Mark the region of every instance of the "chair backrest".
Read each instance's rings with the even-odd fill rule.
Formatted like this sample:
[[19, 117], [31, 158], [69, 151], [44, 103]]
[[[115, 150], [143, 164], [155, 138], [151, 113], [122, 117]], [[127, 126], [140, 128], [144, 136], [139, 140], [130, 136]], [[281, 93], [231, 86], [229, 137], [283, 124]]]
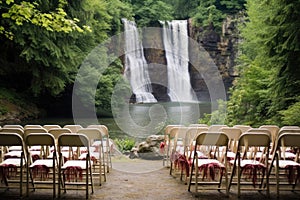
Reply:
[[5, 125], [1, 128], [18, 128], [23, 130], [24, 129], [22, 125]]
[[206, 124], [190, 124], [189, 127], [208, 127], [206, 128], [210, 127]]
[[298, 147], [299, 149], [300, 145], [300, 131], [297, 133], [285, 133], [279, 136], [277, 146], [280, 147]]
[[64, 125], [63, 128], [67, 128], [71, 130], [72, 131], [70, 132], [77, 133], [77, 131], [83, 128], [81, 125], [80, 125], [74, 124], [76, 125]]
[[29, 133], [26, 138], [25, 140], [25, 144], [29, 146], [45, 145], [49, 146], [53, 146], [55, 149], [55, 139], [52, 134], [48, 133]]
[[[263, 125], [258, 128], [262, 129], [266, 129], [270, 131], [272, 138], [274, 138], [272, 137], [276, 138], [280, 129], [277, 125]], [[274, 141], [276, 140], [271, 140]]]
[[246, 132], [251, 133], [256, 132], [265, 133], [269, 135], [270, 137], [272, 142], [272, 138], [271, 137], [272, 137], [271, 133], [268, 129], [262, 128], [252, 128], [250, 129]]
[[229, 127], [226, 125], [215, 124], [210, 126], [209, 125], [208, 131], [215, 132], [219, 131], [219, 129], [225, 127]]
[[169, 134], [172, 128], [177, 127], [183, 127], [183, 125], [167, 125], [165, 128], [165, 134]]
[[29, 125], [25, 125], [24, 128], [24, 129], [33, 128], [44, 128], [40, 125], [37, 125], [33, 124], [35, 125], [27, 124]]
[[58, 143], [59, 147], [67, 146], [72, 147], [85, 147], [89, 148], [89, 140], [87, 136], [83, 134], [77, 133], [79, 134], [67, 133], [63, 133], [65, 134], [61, 134], [58, 138]]
[[[284, 133], [280, 135], [277, 141], [275, 149], [281, 152], [281, 149], [279, 148], [283, 147], [283, 150], [287, 148], [287, 147], [294, 148], [294, 150], [296, 150], [295, 162], [299, 162], [299, 157], [300, 139], [300, 130], [299, 132], [289, 133]], [[283, 152], [282, 156], [280, 152], [279, 155], [280, 159], [286, 159], [286, 157], [284, 153]]]
[[23, 139], [21, 135], [17, 133], [7, 132], [1, 132], [0, 135], [0, 146], [22, 146], [24, 149], [24, 144]]
[[204, 127], [203, 125], [203, 127], [199, 126], [200, 127], [189, 127], [186, 133], [185, 140], [185, 144], [191, 146], [189, 145], [193, 145], [193, 143], [196, 139], [197, 136], [202, 132], [206, 132], [208, 131], [208, 127]]
[[33, 133], [47, 133], [47, 130], [43, 128], [26, 128], [24, 131], [24, 138], [26, 138], [28, 134]]
[[107, 126], [103, 125], [88, 125], [87, 128], [96, 128], [100, 130], [102, 134], [102, 136], [106, 136], [105, 137], [109, 136], [109, 132]]
[[48, 131], [48, 132], [53, 135], [57, 140], [59, 136], [64, 133], [72, 133], [72, 131], [70, 129], [66, 128], [53, 128]]
[[260, 147], [258, 146], [265, 147], [269, 147], [271, 141], [270, 134], [263, 132], [255, 131], [257, 132], [247, 132], [242, 134], [239, 139], [239, 144], [238, 142], [239, 147], [242, 146], [247, 146]]
[[235, 128], [239, 128], [242, 132], [243, 133], [247, 132], [248, 130], [252, 128], [251, 126], [247, 125], [236, 125], [232, 126]]
[[186, 135], [188, 131], [191, 128], [187, 127], [175, 127], [171, 129], [170, 132], [170, 139], [174, 139], [174, 144], [176, 147], [178, 140], [182, 140], [184, 143]]
[[43, 125], [43, 129], [44, 128], [48, 131], [53, 128], [57, 128], [55, 129], [60, 128], [62, 127], [59, 125], [45, 124], [47, 125]]
[[[45, 157], [49, 156], [50, 152], [50, 147], [52, 147], [53, 152], [56, 152], [55, 138], [49, 133], [30, 133], [26, 136], [25, 140], [25, 143], [27, 147], [38, 146], [42, 146], [40, 156], [45, 156]], [[28, 151], [29, 154], [29, 149], [27, 149]], [[43, 147], [46, 146], [46, 148]]]
[[92, 145], [94, 141], [101, 140], [102, 140], [102, 135], [101, 131], [97, 128], [85, 128], [78, 130], [77, 134], [78, 132], [78, 134], [82, 134], [87, 136], [90, 142], [90, 145]]
[[196, 141], [196, 145], [200, 145], [215, 146], [227, 146], [229, 141], [229, 140], [226, 134], [222, 132], [214, 132], [208, 131], [206, 132], [202, 132], [197, 136]]
[[281, 137], [279, 136], [285, 133], [298, 133], [300, 130], [299, 126], [298, 128], [295, 126], [288, 126], [290, 127], [286, 127], [282, 128], [279, 130], [277, 138]]
[[295, 125], [294, 126], [290, 125], [291, 126], [283, 126], [279, 129], [281, 130], [286, 129], [299, 129], [300, 127]]
[[0, 131], [0, 132], [11, 133], [16, 133], [20, 135], [22, 138], [24, 136], [24, 132], [23, 129], [17, 128], [2, 128]]
[[[270, 133], [257, 130], [256, 132], [246, 132], [241, 135], [239, 139], [238, 146], [238, 151], [241, 155], [242, 158], [252, 159], [254, 160], [258, 158], [259, 158], [260, 162], [266, 162], [268, 159], [269, 155], [269, 151], [271, 142], [271, 138]], [[264, 152], [262, 153], [266, 155], [264, 156], [266, 157], [257, 155], [258, 152]]]
[[229, 140], [228, 146], [230, 150], [236, 153], [237, 149], [238, 141], [242, 133], [241, 129], [232, 127], [224, 127], [220, 129], [220, 131], [227, 135], [227, 136]]

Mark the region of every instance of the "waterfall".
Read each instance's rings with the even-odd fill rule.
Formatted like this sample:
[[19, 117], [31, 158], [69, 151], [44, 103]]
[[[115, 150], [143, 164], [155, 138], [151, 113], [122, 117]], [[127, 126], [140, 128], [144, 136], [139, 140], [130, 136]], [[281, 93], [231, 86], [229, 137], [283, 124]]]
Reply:
[[163, 25], [163, 38], [166, 55], [168, 74], [168, 94], [171, 100], [171, 101], [186, 102], [192, 102], [196, 100], [190, 81], [189, 68], [188, 70], [189, 63], [189, 59], [188, 48], [189, 50], [188, 41], [188, 27], [187, 20], [171, 20], [173, 21], [161, 22]]
[[124, 19], [121, 19], [124, 25], [125, 33], [125, 69], [124, 74], [130, 81], [131, 86], [132, 90], [136, 97], [136, 103], [143, 103], [158, 102], [152, 94], [152, 90], [151, 83], [148, 71], [148, 65], [145, 59], [142, 44], [140, 40], [138, 30], [136, 26], [135, 22]]

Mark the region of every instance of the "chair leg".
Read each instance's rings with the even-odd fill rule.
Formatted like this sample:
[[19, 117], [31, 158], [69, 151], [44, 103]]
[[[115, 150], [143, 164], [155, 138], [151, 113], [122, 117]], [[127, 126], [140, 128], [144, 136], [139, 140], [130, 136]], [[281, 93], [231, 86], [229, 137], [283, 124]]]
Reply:
[[192, 180], [192, 176], [194, 168], [194, 158], [192, 164], [191, 168], [189, 181], [188, 188], [189, 193], [190, 191], [190, 189]]

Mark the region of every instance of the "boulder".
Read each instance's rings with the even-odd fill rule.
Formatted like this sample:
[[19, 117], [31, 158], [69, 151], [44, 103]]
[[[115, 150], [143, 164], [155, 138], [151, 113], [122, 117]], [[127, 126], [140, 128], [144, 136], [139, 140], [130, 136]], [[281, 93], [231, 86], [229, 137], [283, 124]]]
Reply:
[[163, 158], [163, 154], [161, 153], [160, 146], [161, 142], [165, 141], [164, 140], [164, 135], [150, 135], [146, 140], [140, 143], [135, 147], [134, 147], [131, 149], [130, 158], [140, 158], [150, 160], [154, 160], [161, 159]]

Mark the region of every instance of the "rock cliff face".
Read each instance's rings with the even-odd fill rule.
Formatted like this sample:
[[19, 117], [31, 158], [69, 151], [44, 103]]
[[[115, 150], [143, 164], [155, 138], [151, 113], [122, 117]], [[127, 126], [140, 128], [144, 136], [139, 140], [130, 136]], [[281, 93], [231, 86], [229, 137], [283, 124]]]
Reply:
[[[236, 21], [234, 17], [228, 17], [224, 20], [222, 30], [222, 34], [218, 34], [215, 30], [212, 23], [207, 29], [193, 27], [190, 19], [189, 21], [189, 34], [191, 38], [199, 43], [208, 53], [215, 64], [218, 68], [219, 72], [222, 77], [226, 92], [228, 92], [228, 90], [232, 85], [233, 80], [237, 75], [234, 69], [236, 56], [237, 56], [238, 32]], [[191, 65], [190, 71], [191, 77], [191, 82], [192, 86], [196, 92], [199, 100], [209, 100], [209, 93], [206, 86], [205, 82], [199, 75]]]
[[[207, 29], [199, 27], [194, 27], [191, 20], [189, 20], [189, 37], [204, 48], [218, 68], [219, 72], [222, 77], [226, 92], [232, 85], [232, 83], [236, 75], [234, 68], [235, 63], [235, 59], [237, 55], [238, 32], [235, 18], [227, 17], [223, 24], [222, 32], [221, 34], [216, 32], [212, 23]], [[153, 94], [157, 100], [161, 102], [170, 100], [167, 94], [167, 87], [168, 83], [167, 72], [167, 63], [164, 50], [162, 38], [162, 33], [156, 30], [150, 31], [147, 29], [146, 33], [143, 33], [143, 40], [144, 52], [146, 59], [149, 64], [149, 73], [152, 84]], [[197, 96], [199, 101], [210, 101], [210, 95], [205, 81], [200, 73], [190, 64], [189, 69], [191, 80], [191, 84]]]

